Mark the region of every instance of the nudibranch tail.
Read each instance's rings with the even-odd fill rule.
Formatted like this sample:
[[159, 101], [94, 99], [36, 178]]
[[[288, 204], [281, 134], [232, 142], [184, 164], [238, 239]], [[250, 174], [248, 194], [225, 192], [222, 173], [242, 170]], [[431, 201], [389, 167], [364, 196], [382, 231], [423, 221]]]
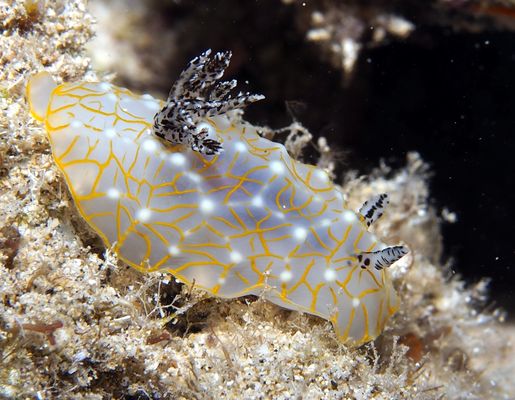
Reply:
[[141, 271], [167, 271], [181, 281], [223, 298], [232, 298], [250, 294], [259, 295], [280, 306], [313, 314], [331, 321], [341, 342], [358, 345], [377, 337], [399, 304], [387, 267], [408, 252], [403, 246], [387, 247], [367, 227], [380, 217], [387, 202], [386, 194], [366, 202], [359, 214], [346, 208], [344, 195], [322, 169], [293, 160], [283, 145], [259, 136], [260, 129], [224, 113], [262, 98], [246, 94], [230, 95], [236, 81], [218, 82], [229, 62], [229, 51], [211, 56], [209, 50], [191, 62], [174, 86], [166, 103], [147, 95], [138, 95], [109, 83], [87, 82], [55, 84], [48, 73], [35, 74], [29, 81], [27, 92], [31, 112], [36, 119], [44, 122], [55, 162], [63, 174], [80, 214], [122, 261]]
[[43, 121], [46, 116], [49, 103], [52, 91], [58, 86], [52, 76], [48, 72], [44, 71], [33, 75], [29, 79], [26, 88], [26, 94], [32, 116], [39, 121]]
[[207, 155], [214, 155], [220, 153], [222, 145], [205, 126], [199, 128], [200, 122], [205, 118], [223, 115], [233, 110], [243, 108], [252, 103], [264, 98], [264, 96], [239, 93], [233, 98], [230, 93], [237, 85], [236, 80], [217, 82], [223, 75], [228, 66], [232, 55], [230, 51], [216, 53], [213, 57], [209, 57], [212, 50], [208, 50], [192, 60], [172, 88], [163, 108], [155, 115], [153, 127], [154, 134], [174, 144], [186, 144], [194, 151]]

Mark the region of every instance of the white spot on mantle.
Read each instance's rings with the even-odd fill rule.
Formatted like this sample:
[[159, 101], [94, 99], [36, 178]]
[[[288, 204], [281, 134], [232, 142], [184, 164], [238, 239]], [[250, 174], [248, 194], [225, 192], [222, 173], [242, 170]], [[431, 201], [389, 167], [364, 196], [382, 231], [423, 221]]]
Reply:
[[291, 271], [289, 270], [285, 270], [280, 273], [279, 278], [281, 281], [281, 282], [285, 283], [291, 281], [291, 280], [293, 277], [293, 275]]
[[334, 269], [329, 268], [324, 271], [324, 279], [328, 282], [332, 282], [336, 280], [336, 273]]
[[247, 151], [247, 147], [243, 142], [239, 141], [240, 142], [236, 142], [234, 146], [235, 150], [242, 153]]
[[251, 204], [256, 207], [262, 207], [264, 203], [263, 202], [263, 198], [261, 196], [257, 196], [252, 199]]
[[139, 209], [136, 213], [136, 219], [140, 222], [144, 223], [149, 221], [152, 214], [152, 211], [147, 208], [141, 208], [143, 209]]
[[152, 139], [147, 139], [142, 143], [142, 147], [144, 151], [151, 152], [155, 152], [158, 148], [159, 146], [156, 140]]
[[300, 227], [298, 227], [294, 229], [293, 234], [294, 238], [299, 241], [304, 241], [306, 238], [308, 234], [308, 233], [307, 229]]
[[234, 251], [230, 253], [230, 258], [231, 262], [236, 263], [240, 263], [243, 259], [242, 255], [238, 252]]
[[116, 199], [120, 198], [120, 191], [116, 188], [112, 187], [107, 190], [107, 197], [111, 199]]
[[168, 253], [173, 256], [180, 254], [180, 250], [179, 249], [176, 245], [173, 245], [168, 248]]
[[172, 164], [179, 166], [183, 166], [186, 162], [186, 158], [183, 154], [179, 153], [174, 153], [170, 155], [169, 159]]
[[200, 209], [203, 213], [210, 213], [214, 211], [215, 207], [215, 205], [213, 201], [207, 198], [205, 198], [201, 200], [199, 205]]
[[271, 171], [274, 173], [278, 174], [282, 174], [285, 172], [285, 168], [282, 162], [275, 160], [277, 161], [272, 161], [269, 166]]
[[116, 131], [115, 129], [111, 128], [106, 128], [104, 132], [105, 136], [109, 138], [113, 138], [117, 136]]

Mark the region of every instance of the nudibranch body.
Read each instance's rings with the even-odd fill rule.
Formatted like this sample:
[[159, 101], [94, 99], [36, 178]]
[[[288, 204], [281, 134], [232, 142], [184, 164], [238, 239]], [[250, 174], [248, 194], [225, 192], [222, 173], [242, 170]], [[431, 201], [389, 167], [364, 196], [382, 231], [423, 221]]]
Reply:
[[137, 95], [108, 83], [66, 83], [58, 86], [47, 72], [31, 76], [26, 89], [32, 115], [45, 124], [55, 161], [62, 172], [81, 215], [124, 262], [141, 271], [168, 271], [181, 281], [201, 288], [216, 296], [231, 298], [252, 294], [259, 295], [280, 306], [316, 315], [331, 321], [340, 340], [353, 344], [360, 344], [379, 336], [388, 318], [398, 309], [398, 300], [386, 268], [408, 252], [403, 246], [386, 247], [366, 228], [381, 216], [387, 201], [386, 194], [367, 201], [358, 214], [346, 208], [343, 195], [323, 170], [293, 160], [282, 145], [261, 137], [256, 127], [228, 116], [227, 112], [260, 99], [247, 94], [229, 95], [236, 81], [216, 83], [227, 65], [230, 53], [217, 53], [212, 59], [207, 52], [192, 61], [173, 88], [166, 103], [146, 95]]

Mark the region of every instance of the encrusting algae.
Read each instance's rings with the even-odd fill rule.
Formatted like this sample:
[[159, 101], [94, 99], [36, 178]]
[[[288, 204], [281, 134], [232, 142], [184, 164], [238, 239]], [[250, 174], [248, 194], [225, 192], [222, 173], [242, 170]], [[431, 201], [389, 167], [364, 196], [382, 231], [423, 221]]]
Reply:
[[378, 340], [354, 349], [338, 342], [328, 321], [275, 306], [258, 297], [224, 300], [211, 297], [191, 285], [178, 285], [171, 275], [157, 271], [143, 274], [126, 266], [109, 247], [107, 251], [80, 216], [67, 189], [63, 176], [52, 160], [51, 149], [42, 127], [30, 117], [23, 90], [30, 75], [45, 69], [59, 81], [98, 81], [82, 51], [91, 33], [91, 20], [82, 1], [53, 2], [28, 19], [25, 7], [12, 0], [0, 8], [4, 32], [0, 38], [2, 95], [0, 99], [1, 111], [0, 240], [1, 244], [0, 289], [0, 396], [7, 398], [39, 397], [44, 398], [218, 398], [326, 398], [431, 399], [440, 397], [460, 399], [509, 398], [513, 393], [508, 379], [513, 370], [501, 369], [504, 357], [509, 357], [509, 344], [497, 321], [500, 317], [484, 310], [485, 290], [483, 282], [469, 289], [449, 273], [449, 267], [438, 265], [441, 244], [436, 213], [428, 204], [427, 167], [415, 153], [409, 155], [406, 168], [394, 172], [382, 167], [365, 179], [348, 177], [341, 190], [348, 198], [348, 208], [356, 209], [375, 193], [389, 193], [391, 203], [383, 217], [374, 224], [373, 232], [388, 243], [406, 243], [412, 251], [389, 269], [402, 304]]

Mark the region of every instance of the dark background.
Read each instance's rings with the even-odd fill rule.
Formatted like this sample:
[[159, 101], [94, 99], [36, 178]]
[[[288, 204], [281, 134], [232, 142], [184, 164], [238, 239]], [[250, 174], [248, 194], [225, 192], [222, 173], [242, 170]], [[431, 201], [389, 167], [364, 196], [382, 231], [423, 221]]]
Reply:
[[[352, 78], [344, 82], [341, 71], [322, 59], [318, 45], [306, 42], [293, 7], [280, 6], [278, 1], [245, 2], [245, 8], [238, 7], [239, 2], [225, 1], [221, 7], [208, 2], [170, 6], [163, 9], [164, 16], [176, 27], [183, 50], [182, 60], [189, 60], [207, 48], [233, 50], [234, 56], [228, 75], [237, 78], [246, 90], [267, 95], [266, 100], [249, 108], [245, 116], [258, 124], [279, 128], [289, 124], [292, 118], [285, 106], [286, 101], [295, 102], [295, 117], [315, 135], [323, 135], [347, 153], [340, 169], [352, 168], [366, 174], [384, 158], [391, 167], [404, 166], [406, 153], [416, 149], [430, 165], [433, 175], [431, 182], [432, 202], [439, 211], [446, 207], [457, 214], [457, 223], [443, 223], [444, 247], [443, 263], [450, 260], [454, 270], [463, 276], [468, 283], [483, 277], [492, 277], [491, 300], [514, 314], [515, 248], [512, 232], [515, 214], [515, 194], [512, 175], [515, 170], [515, 34], [484, 30], [478, 34], [455, 31], [449, 27], [420, 23], [412, 37], [402, 42], [394, 40], [384, 46], [364, 49]], [[185, 63], [173, 63], [169, 76], [176, 77]]]
[[[492, 277], [491, 291], [493, 300], [513, 312], [514, 308], [515, 246], [513, 233], [515, 198], [513, 175], [515, 171], [515, 36], [507, 33], [459, 34], [443, 31], [432, 31], [430, 45], [421, 47], [414, 43], [394, 44], [365, 54], [372, 60], [370, 66], [361, 72], [370, 81], [368, 97], [362, 100], [367, 118], [360, 118], [361, 126], [366, 135], [358, 135], [352, 144], [357, 153], [368, 153], [368, 159], [374, 163], [381, 157], [393, 159], [409, 150], [419, 150], [423, 159], [430, 162], [434, 175], [431, 181], [431, 191], [437, 208], [447, 207], [457, 213], [458, 221], [453, 224], [443, 224], [445, 259], [452, 258], [456, 270], [470, 282], [484, 276]], [[383, 146], [373, 146], [382, 137]]]

